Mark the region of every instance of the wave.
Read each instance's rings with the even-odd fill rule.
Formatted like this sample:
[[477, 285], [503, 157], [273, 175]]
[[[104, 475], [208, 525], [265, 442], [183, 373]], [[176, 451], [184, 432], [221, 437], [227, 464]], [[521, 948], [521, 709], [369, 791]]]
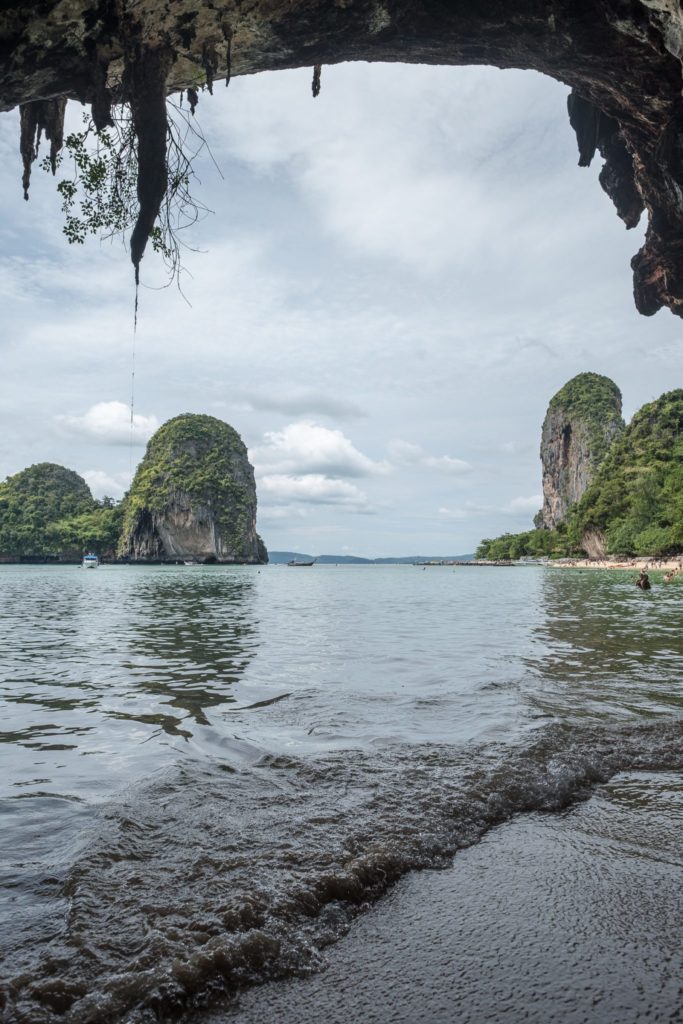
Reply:
[[33, 880], [37, 900], [51, 908], [35, 942], [23, 928], [22, 939], [6, 952], [0, 1003], [4, 1021], [20, 1024], [108, 1024], [124, 1020], [129, 1024], [179, 1018], [187, 1012], [231, 999], [244, 987], [270, 979], [309, 973], [321, 967], [325, 948], [346, 932], [354, 917], [383, 895], [400, 877], [411, 870], [448, 867], [457, 851], [478, 842], [490, 829], [523, 812], [557, 812], [588, 798], [596, 787], [622, 771], [683, 771], [683, 722], [661, 721], [627, 727], [601, 728], [550, 724], [516, 744], [462, 748], [445, 746], [397, 747], [371, 753], [354, 751], [306, 759], [267, 756], [242, 771], [195, 760], [152, 780], [101, 811], [89, 842], [73, 862]]

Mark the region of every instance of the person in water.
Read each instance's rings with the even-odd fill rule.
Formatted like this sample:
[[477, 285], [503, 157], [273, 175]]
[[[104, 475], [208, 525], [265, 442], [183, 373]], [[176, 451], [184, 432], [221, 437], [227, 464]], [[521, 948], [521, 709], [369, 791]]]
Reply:
[[640, 575], [636, 581], [636, 586], [643, 590], [651, 590], [651, 584], [649, 579], [649, 575], [643, 570], [641, 570]]

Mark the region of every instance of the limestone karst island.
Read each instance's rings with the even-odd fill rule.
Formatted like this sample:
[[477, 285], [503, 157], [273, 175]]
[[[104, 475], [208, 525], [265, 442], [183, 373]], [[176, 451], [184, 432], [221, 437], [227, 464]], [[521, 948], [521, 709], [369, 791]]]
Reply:
[[84, 479], [70, 469], [45, 463], [32, 466], [0, 483], [0, 560], [5, 561], [80, 561], [84, 549], [91, 550], [107, 561], [122, 560], [144, 563], [171, 563], [190, 559], [201, 563], [258, 564], [268, 562], [267, 550], [256, 531], [256, 492], [254, 473], [241, 438], [231, 426], [211, 416], [188, 414], [169, 420], [152, 437], [125, 499], [116, 506], [109, 500], [95, 502]]
[[534, 520], [535, 530], [483, 540], [476, 553], [479, 559], [514, 559], [537, 556], [563, 557], [650, 556], [661, 558], [683, 552], [683, 389], [670, 391], [639, 409], [626, 427], [623, 420], [621, 391], [611, 379], [591, 372], [575, 376], [551, 399], [542, 428], [540, 453], [542, 466], [543, 506]]

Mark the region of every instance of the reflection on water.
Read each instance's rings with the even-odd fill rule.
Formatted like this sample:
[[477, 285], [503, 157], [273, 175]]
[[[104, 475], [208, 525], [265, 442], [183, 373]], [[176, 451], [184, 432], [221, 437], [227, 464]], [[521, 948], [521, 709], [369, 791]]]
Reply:
[[562, 809], [619, 770], [681, 770], [680, 626], [683, 585], [638, 592], [627, 577], [537, 570], [319, 566], [304, 573], [282, 567], [103, 567], [94, 573], [58, 567], [0, 567], [0, 705], [4, 771], [0, 784], [0, 954], [12, 983], [0, 995], [20, 1007], [19, 1024], [160, 1020], [242, 978], [308, 969], [357, 912], [409, 868], [443, 865], [453, 853], [514, 813]]
[[[130, 682], [131, 707], [125, 711], [112, 712], [112, 716], [158, 725], [171, 735], [192, 735], [181, 725], [188, 716], [199, 725], [208, 725], [207, 710], [220, 704], [233, 702], [232, 687], [242, 677], [258, 643], [258, 633], [253, 595], [254, 577], [243, 574], [225, 575], [207, 574], [201, 570], [174, 574], [158, 580], [153, 577], [143, 578], [133, 592], [121, 666]], [[147, 694], [163, 705], [177, 710], [179, 714], [140, 714], [139, 703], [141, 694]]]
[[209, 709], [234, 701], [233, 691], [258, 647], [259, 635], [254, 593], [255, 575], [244, 572], [214, 574], [197, 571], [138, 571], [131, 569], [85, 573], [75, 568], [12, 567], [3, 569], [0, 611], [0, 643], [3, 653], [0, 687], [3, 715], [0, 741], [12, 749], [13, 790], [39, 787], [47, 780], [61, 793], [107, 791], [127, 774], [126, 761], [132, 757], [154, 767], [165, 760], [157, 749], [141, 755], [140, 745], [154, 739], [157, 746], [191, 737], [193, 725], [207, 725]]
[[635, 714], [653, 716], [683, 708], [683, 636], [682, 631], [683, 585], [664, 585], [659, 574], [653, 574], [653, 590], [645, 593], [634, 586], [632, 573], [613, 572], [549, 570], [543, 574], [539, 621], [533, 626], [531, 654], [524, 659], [536, 678], [536, 685], [529, 688], [529, 701], [552, 716], [602, 717], [613, 714], [620, 716]]
[[293, 573], [285, 567], [148, 567], [104, 567], [93, 574], [69, 567], [0, 567], [0, 672], [1, 742], [9, 756], [10, 774], [0, 779], [0, 796], [41, 792], [95, 799], [181, 756], [213, 756], [239, 764], [269, 751], [316, 751], [401, 742], [451, 742], [513, 735], [539, 719], [664, 713], [681, 708], [681, 585], [656, 584], [650, 593], [639, 592], [626, 574], [520, 570], [416, 570], [411, 567], [316, 567], [312, 573]]

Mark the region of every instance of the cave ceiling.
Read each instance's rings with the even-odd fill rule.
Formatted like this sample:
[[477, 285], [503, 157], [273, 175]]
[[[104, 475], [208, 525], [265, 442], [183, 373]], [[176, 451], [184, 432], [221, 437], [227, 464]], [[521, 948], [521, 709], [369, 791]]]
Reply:
[[632, 262], [635, 304], [640, 312], [650, 316], [664, 306], [683, 316], [683, 8], [677, 0], [314, 0], [39, 0], [19, 3], [0, 2], [0, 110], [21, 106], [25, 184], [30, 137], [43, 130], [56, 150], [60, 143], [60, 115], [66, 97], [91, 105], [96, 124], [106, 125], [112, 103], [130, 102], [139, 138], [141, 215], [138, 263], [164, 182], [158, 149], [165, 135], [164, 95], [202, 83], [211, 87], [233, 76], [358, 60], [533, 69], [567, 84], [572, 89], [568, 102], [569, 121], [577, 136], [579, 164], [587, 166], [598, 153], [604, 162], [599, 181], [628, 228], [647, 216], [647, 238]]

